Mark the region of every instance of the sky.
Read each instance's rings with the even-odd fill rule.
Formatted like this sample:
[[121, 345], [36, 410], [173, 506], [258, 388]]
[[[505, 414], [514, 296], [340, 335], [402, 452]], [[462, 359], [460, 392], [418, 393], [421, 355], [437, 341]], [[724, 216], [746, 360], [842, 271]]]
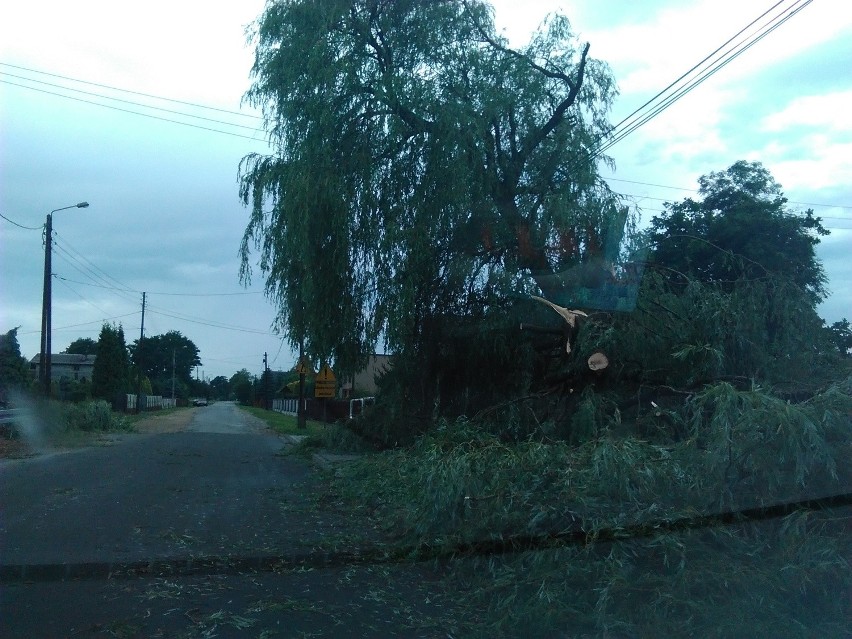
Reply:
[[[258, 114], [240, 103], [249, 85], [253, 52], [245, 28], [262, 13], [263, 0], [211, 4], [200, 0], [150, 0], [142, 5], [102, 0], [36, 2], [6, 2], [0, 9], [0, 213], [30, 231], [0, 218], [0, 331], [17, 327], [22, 353], [29, 358], [39, 352], [44, 252], [41, 230], [48, 212], [86, 200], [91, 206], [54, 213], [53, 352], [60, 352], [76, 337], [96, 338], [104, 320], [122, 324], [129, 342], [139, 337], [143, 290], [146, 294], [145, 335], [178, 330], [200, 347], [202, 377], [229, 376], [241, 368], [260, 374], [265, 352], [272, 369], [290, 369], [295, 356], [272, 328], [277, 309], [264, 297], [262, 275], [256, 267], [249, 286], [240, 283], [238, 248], [249, 214], [238, 198], [239, 161], [249, 153], [269, 153]], [[833, 294], [818, 309], [829, 323], [852, 315], [852, 120], [852, 4], [839, 0], [782, 0], [775, 13], [797, 4], [805, 8], [713, 76], [608, 151], [617, 168], [604, 171], [614, 190], [631, 195], [645, 222], [662, 210], [663, 203], [694, 195], [698, 177], [742, 160], [761, 161], [781, 184], [795, 211], [812, 207], [832, 233], [817, 247]], [[515, 47], [522, 46], [547, 13], [562, 10], [593, 57], [609, 63], [620, 91], [610, 118], [616, 124], [772, 6], [776, 0], [647, 0], [639, 4], [613, 0], [502, 0], [495, 2], [496, 23]]]

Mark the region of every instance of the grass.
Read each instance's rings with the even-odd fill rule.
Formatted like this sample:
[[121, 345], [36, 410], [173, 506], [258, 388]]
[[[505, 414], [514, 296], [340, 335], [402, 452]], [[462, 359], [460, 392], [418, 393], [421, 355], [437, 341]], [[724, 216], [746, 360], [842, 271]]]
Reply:
[[361, 453], [374, 449], [368, 443], [345, 426], [338, 424], [331, 424], [310, 420], [306, 420], [306, 428], [298, 429], [296, 417], [266, 410], [261, 408], [241, 406], [242, 409], [261, 419], [273, 430], [282, 434], [304, 436], [304, 439], [291, 449], [291, 453], [309, 456], [318, 449], [340, 453]]
[[297, 418], [292, 416], [255, 407], [240, 406], [240, 408], [261, 419], [272, 429], [277, 432], [283, 434], [296, 435], [321, 436], [327, 426], [323, 423], [312, 420], [306, 420], [306, 428], [302, 429], [298, 428]]

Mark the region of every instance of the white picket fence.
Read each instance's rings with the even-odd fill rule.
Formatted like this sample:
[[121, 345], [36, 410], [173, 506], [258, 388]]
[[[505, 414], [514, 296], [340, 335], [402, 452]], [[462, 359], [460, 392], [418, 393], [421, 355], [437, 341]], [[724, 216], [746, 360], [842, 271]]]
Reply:
[[272, 407], [273, 411], [293, 416], [297, 416], [298, 404], [299, 399], [274, 399]]
[[[161, 396], [143, 395], [144, 405], [142, 406], [142, 410], [149, 410], [171, 408], [176, 408], [176, 399], [166, 398]], [[137, 396], [134, 394], [127, 394], [127, 410], [136, 410], [136, 404]]]
[[[273, 411], [293, 416], [297, 416], [298, 403], [298, 399], [274, 399], [272, 406]], [[350, 400], [349, 409], [349, 418], [352, 419], [363, 411], [367, 404], [373, 404], [375, 401], [375, 397], [364, 397]]]

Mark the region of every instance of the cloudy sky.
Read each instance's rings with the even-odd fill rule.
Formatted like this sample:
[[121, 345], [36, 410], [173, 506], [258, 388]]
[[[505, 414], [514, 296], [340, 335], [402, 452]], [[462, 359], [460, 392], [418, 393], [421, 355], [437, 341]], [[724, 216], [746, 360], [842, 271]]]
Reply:
[[[263, 0], [216, 3], [194, 0], [150, 0], [142, 5], [102, 0], [7, 2], [0, 9], [0, 213], [32, 231], [0, 219], [0, 331], [17, 326], [23, 353], [30, 358], [39, 351], [43, 250], [40, 228], [49, 211], [87, 200], [92, 206], [54, 214], [53, 350], [58, 353], [77, 337], [96, 337], [103, 319], [122, 323], [130, 340], [139, 337], [142, 291], [147, 291], [146, 336], [177, 329], [200, 346], [204, 376], [229, 375], [242, 367], [259, 374], [266, 351], [274, 368], [290, 368], [294, 355], [270, 329], [276, 310], [265, 300], [259, 275], [247, 289], [238, 281], [238, 246], [248, 216], [237, 197], [238, 164], [243, 155], [267, 150], [258, 115], [239, 105], [248, 84], [252, 55], [243, 31], [262, 12]], [[770, 16], [797, 5], [803, 10], [610, 151], [617, 165], [611, 184], [616, 191], [633, 195], [646, 220], [661, 210], [663, 202], [689, 197], [699, 175], [726, 168], [739, 159], [763, 161], [799, 210], [812, 207], [832, 231], [819, 248], [834, 295], [819, 309], [829, 322], [852, 314], [852, 146], [852, 5], [842, 0], [783, 0]], [[547, 13], [561, 8], [594, 56], [611, 64], [621, 92], [611, 118], [617, 123], [773, 5], [775, 0], [663, 0], [632, 3], [615, 0], [503, 0], [495, 2], [498, 26], [519, 46]]]

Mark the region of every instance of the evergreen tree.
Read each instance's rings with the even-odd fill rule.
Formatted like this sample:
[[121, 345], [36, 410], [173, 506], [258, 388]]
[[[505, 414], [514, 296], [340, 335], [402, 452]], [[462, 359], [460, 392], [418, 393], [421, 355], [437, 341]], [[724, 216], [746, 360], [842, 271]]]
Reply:
[[103, 399], [111, 403], [116, 402], [120, 396], [128, 391], [129, 385], [129, 361], [123, 328], [119, 326], [111, 326], [105, 323], [102, 327], [97, 344], [96, 358], [92, 375], [92, 383], [91, 392], [93, 397]]
[[32, 379], [27, 361], [21, 354], [17, 336], [17, 326], [0, 336], [0, 392], [13, 388], [23, 388], [29, 385]]

